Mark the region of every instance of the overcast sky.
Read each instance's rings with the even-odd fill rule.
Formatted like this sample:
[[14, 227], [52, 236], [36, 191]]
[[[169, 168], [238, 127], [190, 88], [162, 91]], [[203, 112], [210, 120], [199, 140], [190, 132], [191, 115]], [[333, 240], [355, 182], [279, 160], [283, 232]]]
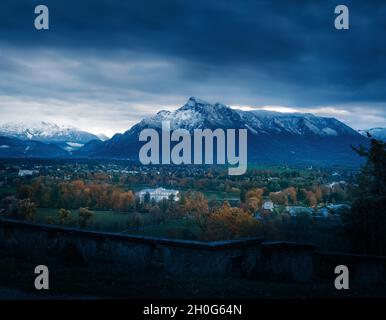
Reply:
[[[0, 11], [0, 122], [31, 119], [52, 121], [60, 124], [71, 125], [96, 133], [111, 134], [124, 131], [143, 117], [163, 109], [171, 110], [183, 105], [191, 95], [212, 102], [218, 102], [247, 109], [262, 108], [272, 110], [310, 112], [320, 115], [337, 117], [357, 130], [386, 125], [386, 4], [382, 1], [344, 1], [350, 10], [350, 30], [339, 31], [334, 28], [334, 8], [343, 1], [313, 0], [295, 1], [209, 0], [116, 0], [44, 0], [40, 1], [20, 0], [2, 0]], [[34, 6], [45, 3], [50, 9], [50, 31], [37, 31], [34, 27]]]

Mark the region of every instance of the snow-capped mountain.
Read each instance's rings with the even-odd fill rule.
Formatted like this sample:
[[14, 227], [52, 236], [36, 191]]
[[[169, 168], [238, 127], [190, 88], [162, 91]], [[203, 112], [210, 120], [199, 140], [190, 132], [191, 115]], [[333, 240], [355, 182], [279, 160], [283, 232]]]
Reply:
[[255, 134], [279, 134], [302, 135], [330, 136], [347, 135], [358, 135], [354, 130], [334, 118], [319, 117], [309, 113], [284, 113], [261, 110], [249, 111], [245, 111], [234, 109], [220, 103], [211, 104], [197, 98], [191, 97], [184, 106], [175, 111], [160, 111], [156, 115], [144, 119], [129, 131], [141, 129], [148, 127], [160, 129], [163, 121], [169, 121], [171, 125], [171, 129], [182, 128], [190, 130], [200, 128], [244, 128], [249, 130]]
[[358, 156], [351, 150], [351, 144], [366, 144], [369, 140], [351, 128], [334, 118], [319, 117], [311, 114], [295, 113], [291, 114], [266, 111], [245, 111], [234, 109], [220, 103], [211, 104], [197, 98], [191, 97], [185, 105], [175, 111], [160, 111], [156, 115], [145, 118], [123, 134], [117, 134], [109, 140], [93, 145], [87, 144], [79, 150], [78, 156], [138, 159], [138, 149], [143, 145], [137, 140], [142, 129], [149, 128], [160, 130], [163, 121], [169, 121], [172, 129], [181, 128], [189, 130], [198, 129], [215, 129], [219, 128], [248, 129], [248, 156], [251, 162], [278, 163], [290, 163], [295, 162], [300, 163], [351, 164], [359, 162]]
[[200, 128], [226, 128], [231, 126], [239, 128], [246, 128], [245, 125], [238, 112], [220, 103], [212, 104], [196, 98], [191, 97], [185, 105], [173, 112], [162, 110], [155, 115], [146, 118], [132, 128], [135, 130], [148, 127], [155, 128], [161, 128], [162, 121], [170, 121], [171, 129], [182, 128], [190, 130]]
[[378, 127], [379, 128], [373, 128], [365, 130], [358, 130], [359, 133], [365, 136], [367, 136], [367, 132], [368, 133], [373, 137], [376, 139], [384, 141], [386, 141], [386, 128], [382, 128]]
[[52, 122], [40, 121], [32, 121], [30, 122], [9, 122], [0, 125], [0, 136], [4, 136], [16, 138], [23, 140], [32, 140], [44, 142], [66, 142], [78, 144], [83, 144], [95, 139], [99, 139], [97, 136], [87, 132], [79, 130], [73, 127], [60, 126]]
[[244, 121], [247, 127], [253, 132], [257, 134], [280, 134], [285, 133], [295, 135], [308, 135], [327, 136], [350, 135], [356, 135], [355, 131], [346, 125], [334, 118], [319, 117], [309, 113], [283, 113], [261, 110], [257, 110], [255, 111], [238, 111], [241, 117]]

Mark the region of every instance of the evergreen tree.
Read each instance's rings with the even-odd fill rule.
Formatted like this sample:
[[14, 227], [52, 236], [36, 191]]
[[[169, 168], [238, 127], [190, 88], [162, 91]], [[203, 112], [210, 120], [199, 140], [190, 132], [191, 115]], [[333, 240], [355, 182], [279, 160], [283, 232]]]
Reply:
[[386, 255], [386, 143], [375, 139], [371, 138], [369, 149], [362, 146], [353, 149], [359, 154], [367, 159], [358, 176], [358, 186], [355, 193], [355, 199], [351, 210], [345, 218], [347, 235], [348, 235], [352, 245], [352, 249], [358, 252], [368, 254]]

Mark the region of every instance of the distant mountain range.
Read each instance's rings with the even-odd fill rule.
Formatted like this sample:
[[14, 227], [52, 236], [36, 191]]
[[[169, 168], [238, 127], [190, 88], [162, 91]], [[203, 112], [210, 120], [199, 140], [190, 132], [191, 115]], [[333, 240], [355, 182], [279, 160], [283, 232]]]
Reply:
[[[38, 121], [32, 121], [28, 122], [9, 122], [0, 125], [0, 137], [7, 137], [21, 141], [32, 142], [40, 142], [44, 144], [53, 144], [59, 147], [65, 151], [64, 155], [68, 155], [67, 153], [80, 148], [86, 143], [92, 140], [104, 140], [108, 139], [105, 135], [98, 136], [72, 127], [60, 126], [52, 122]], [[8, 152], [12, 154], [12, 150], [10, 147]], [[14, 154], [19, 154], [16, 150]], [[47, 156], [46, 152], [43, 156]], [[56, 156], [55, 152], [52, 156]], [[0, 151], [0, 156], [3, 154]]]
[[211, 104], [191, 96], [185, 105], [175, 111], [160, 111], [155, 115], [144, 119], [122, 134], [117, 134], [107, 141], [91, 141], [78, 150], [74, 151], [74, 155], [80, 157], [101, 158], [138, 159], [138, 152], [143, 143], [138, 141], [139, 133], [146, 128], [152, 128], [160, 131], [162, 121], [170, 121], [171, 129], [181, 128], [189, 130], [209, 128], [213, 130], [219, 128], [248, 129], [248, 157], [250, 162], [269, 164], [309, 164], [332, 165], [358, 165], [361, 161], [360, 157], [352, 150], [351, 145], [368, 144], [369, 139], [363, 136], [348, 126], [334, 118], [319, 117], [312, 114], [294, 113], [282, 113], [267, 111], [245, 111], [234, 109], [220, 103]]
[[32, 121], [30, 122], [10, 122], [0, 125], [0, 136], [5, 136], [25, 140], [30, 140], [53, 143], [54, 142], [66, 142], [80, 144], [84, 144], [94, 139], [99, 139], [99, 137], [88, 132], [82, 131], [72, 127], [60, 126], [52, 122], [40, 121]]
[[386, 142], [386, 128], [370, 128], [372, 129], [362, 130], [358, 130], [359, 133], [365, 136], [367, 136], [367, 133], [369, 133], [373, 138], [384, 141]]
[[[96, 135], [70, 127], [62, 127], [50, 122], [18, 123], [9, 123], [0, 125], [0, 157], [47, 157], [106, 158], [138, 160], [138, 152], [143, 143], [138, 141], [139, 133], [146, 128], [152, 128], [160, 131], [163, 121], [169, 121], [171, 125], [171, 130], [182, 128], [191, 131], [195, 129], [248, 129], [248, 159], [250, 163], [263, 164], [300, 164], [339, 165], [358, 165], [363, 160], [352, 150], [351, 145], [367, 145], [369, 140], [363, 131], [358, 132], [334, 118], [319, 117], [309, 113], [283, 113], [259, 110], [251, 111], [245, 111], [234, 109], [220, 103], [212, 104], [196, 98], [191, 97], [186, 104], [174, 111], [161, 111], [154, 115], [144, 119], [122, 134], [116, 134], [110, 140], [106, 136]], [[377, 138], [385, 133], [385, 129], [376, 128], [368, 131]]]
[[7, 158], [37, 158], [35, 157], [43, 158], [52, 158], [65, 157], [69, 156], [69, 152], [60, 147], [56, 144], [50, 143], [46, 143], [38, 141], [29, 141], [21, 140], [16, 138], [12, 138], [0, 136], [0, 157]]

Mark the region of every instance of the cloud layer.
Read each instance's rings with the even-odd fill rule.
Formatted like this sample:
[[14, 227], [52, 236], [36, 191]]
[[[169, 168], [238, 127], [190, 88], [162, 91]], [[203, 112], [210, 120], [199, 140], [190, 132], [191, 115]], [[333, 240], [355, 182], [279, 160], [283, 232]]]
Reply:
[[2, 121], [30, 117], [75, 125], [94, 132], [112, 133], [125, 130], [142, 117], [163, 108], [172, 109], [182, 104], [192, 95], [211, 101], [246, 107], [277, 106], [339, 118], [356, 128], [386, 126], [386, 44], [384, 40], [386, 28], [386, 5], [380, 1], [345, 1], [350, 10], [350, 30], [338, 31], [334, 28], [334, 8], [340, 1], [299, 0], [295, 2], [285, 1], [202, 1], [169, 0], [115, 1], [100, 0], [86, 1], [44, 1], [50, 10], [50, 31], [36, 31], [33, 26], [35, 1], [4, 0], [0, 14], [0, 117]]

